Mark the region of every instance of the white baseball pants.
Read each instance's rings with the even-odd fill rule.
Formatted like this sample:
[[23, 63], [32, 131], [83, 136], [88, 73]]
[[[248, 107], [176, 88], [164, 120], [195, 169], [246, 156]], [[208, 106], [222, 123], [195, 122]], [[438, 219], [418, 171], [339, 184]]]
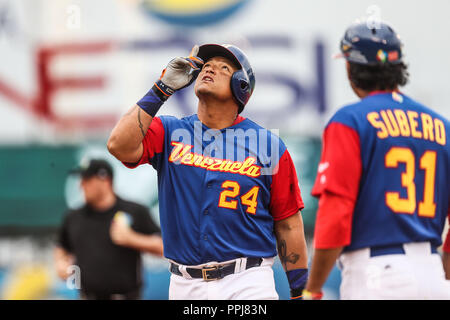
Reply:
[[450, 299], [450, 281], [446, 281], [440, 254], [432, 254], [429, 242], [424, 243], [407, 243], [402, 245], [406, 254], [393, 254], [370, 257], [370, 249], [366, 248], [342, 254], [338, 262], [342, 272], [342, 280], [340, 289], [341, 299], [362, 300], [403, 300], [418, 299], [423, 300], [430, 299], [437, 300]]
[[[264, 258], [262, 264], [258, 267], [253, 267], [246, 270], [236, 270], [235, 273], [218, 280], [206, 281], [202, 279], [193, 279], [184, 271], [182, 266], [180, 269], [184, 276], [172, 274], [170, 279], [169, 296], [169, 300], [278, 300], [278, 295], [275, 289], [275, 284], [272, 266], [274, 262], [274, 258]], [[206, 265], [214, 267], [214, 263]], [[205, 265], [200, 265], [199, 269]]]

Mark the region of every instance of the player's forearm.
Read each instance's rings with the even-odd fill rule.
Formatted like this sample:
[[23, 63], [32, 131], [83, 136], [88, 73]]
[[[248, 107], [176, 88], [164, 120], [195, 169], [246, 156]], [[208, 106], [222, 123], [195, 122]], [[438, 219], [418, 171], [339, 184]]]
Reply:
[[278, 254], [285, 271], [302, 268], [307, 268], [308, 261], [307, 258], [307, 248], [304, 234], [302, 216], [298, 213], [288, 218], [280, 221], [276, 221], [274, 227], [276, 238], [277, 240]]
[[142, 141], [150, 125], [153, 118], [140, 108], [139, 106], [135, 105], [124, 115], [121, 118], [112, 131], [107, 144], [109, 152], [121, 161], [133, 163], [139, 161], [140, 157], [142, 154]]
[[306, 289], [311, 292], [321, 292], [322, 288], [328, 277], [337, 259], [342, 251], [342, 246], [337, 248], [329, 249], [316, 249], [312, 260], [312, 264], [310, 270], [309, 278], [307, 284]]
[[443, 265], [445, 273], [446, 280], [450, 280], [450, 253], [446, 252], [444, 252], [443, 255]]

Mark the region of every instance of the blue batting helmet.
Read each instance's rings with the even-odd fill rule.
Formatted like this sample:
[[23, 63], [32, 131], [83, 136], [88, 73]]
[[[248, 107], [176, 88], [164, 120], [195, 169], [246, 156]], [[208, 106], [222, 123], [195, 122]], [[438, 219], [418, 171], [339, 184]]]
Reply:
[[377, 22], [373, 23], [365, 22], [358, 22], [348, 27], [340, 44], [340, 48], [342, 55], [347, 61], [359, 64], [368, 65], [378, 65], [386, 63], [394, 64], [398, 64], [402, 62], [402, 43], [397, 33], [387, 24], [383, 22]]
[[234, 63], [238, 68], [240, 69], [233, 73], [231, 80], [231, 87], [232, 93], [239, 107], [238, 113], [242, 112], [249, 99], [253, 92], [255, 85], [255, 76], [248, 59], [242, 50], [233, 45], [206, 44], [199, 47], [199, 51], [197, 56], [206, 61], [211, 58], [217, 56], [225, 57]]

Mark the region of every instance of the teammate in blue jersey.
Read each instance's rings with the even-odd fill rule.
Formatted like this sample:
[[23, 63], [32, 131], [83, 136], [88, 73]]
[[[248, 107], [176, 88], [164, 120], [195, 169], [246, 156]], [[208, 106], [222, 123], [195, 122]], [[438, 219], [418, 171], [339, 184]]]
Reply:
[[[361, 101], [339, 109], [326, 126], [323, 137], [323, 150], [312, 195], [319, 197], [319, 207], [316, 220], [314, 245], [315, 249], [310, 275], [304, 295], [309, 298], [320, 298], [322, 287], [337, 258], [342, 268], [341, 299], [450, 299], [450, 284], [445, 279], [443, 265], [437, 250], [440, 245], [446, 218], [449, 213], [450, 175], [450, 147], [447, 134], [450, 130], [449, 121], [437, 113], [400, 92], [399, 87], [407, 84], [408, 72], [402, 58], [402, 46], [398, 36], [391, 27], [382, 22], [378, 27], [371, 27], [363, 23], [356, 23], [348, 28], [341, 43], [342, 56], [346, 58], [347, 73], [352, 88]], [[450, 238], [448, 234], [444, 247], [444, 260], [448, 261], [450, 249]]]
[[[289, 153], [280, 138], [250, 120], [240, 116], [254, 89], [255, 77], [247, 56], [236, 46], [208, 44], [194, 47], [189, 57], [174, 58], [164, 70], [161, 77], [144, 97], [122, 117], [112, 132], [108, 142], [108, 150], [129, 168], [149, 163], [158, 171], [158, 182], [160, 217], [165, 257], [170, 260], [171, 281], [169, 291], [169, 299], [277, 299], [272, 268], [277, 251], [287, 274], [293, 298], [299, 298], [307, 280], [307, 252], [300, 211], [303, 207], [296, 171]], [[176, 91], [195, 82], [194, 91], [199, 100], [197, 114], [179, 119], [172, 116], [155, 116], [162, 104]]]

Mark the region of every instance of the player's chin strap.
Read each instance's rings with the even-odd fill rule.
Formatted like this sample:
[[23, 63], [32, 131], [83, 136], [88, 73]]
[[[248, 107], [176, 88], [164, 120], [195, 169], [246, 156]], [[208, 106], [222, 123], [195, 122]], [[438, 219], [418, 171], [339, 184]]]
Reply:
[[288, 280], [290, 288], [291, 298], [291, 300], [299, 300], [303, 299], [303, 298], [302, 294], [307, 282], [308, 278], [308, 269], [304, 268], [299, 268], [301, 269], [296, 269], [287, 271], [286, 273]]

